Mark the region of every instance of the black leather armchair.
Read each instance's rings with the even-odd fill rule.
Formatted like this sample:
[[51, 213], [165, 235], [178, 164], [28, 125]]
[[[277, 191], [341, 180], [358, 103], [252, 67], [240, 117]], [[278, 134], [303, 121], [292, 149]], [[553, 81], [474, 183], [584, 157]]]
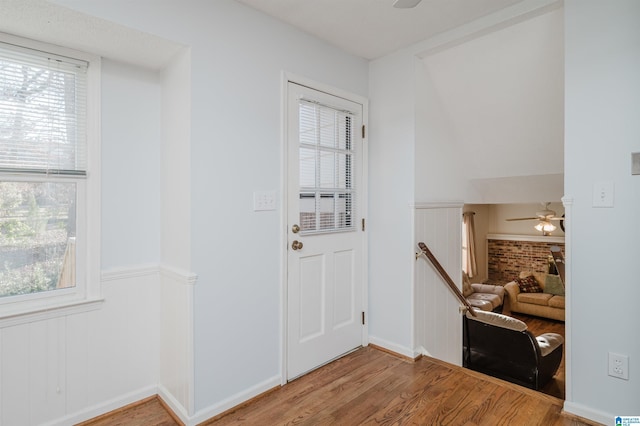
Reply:
[[464, 317], [463, 346], [463, 365], [470, 369], [536, 390], [542, 388], [555, 374], [562, 360], [563, 346], [564, 341], [561, 335], [554, 333], [546, 333], [536, 337], [528, 330], [526, 324], [519, 320], [503, 315], [491, 312], [487, 312], [476, 309], [476, 318], [467, 312]]

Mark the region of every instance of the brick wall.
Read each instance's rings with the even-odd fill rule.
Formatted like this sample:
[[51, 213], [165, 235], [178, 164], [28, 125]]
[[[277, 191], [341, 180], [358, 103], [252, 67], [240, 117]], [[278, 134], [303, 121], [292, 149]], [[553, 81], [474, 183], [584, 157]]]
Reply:
[[526, 270], [531, 270], [541, 272], [549, 272], [549, 266], [550, 246], [559, 246], [564, 253], [564, 243], [558, 243], [500, 240], [488, 239], [488, 281], [493, 284], [505, 284], [518, 277], [521, 271]]

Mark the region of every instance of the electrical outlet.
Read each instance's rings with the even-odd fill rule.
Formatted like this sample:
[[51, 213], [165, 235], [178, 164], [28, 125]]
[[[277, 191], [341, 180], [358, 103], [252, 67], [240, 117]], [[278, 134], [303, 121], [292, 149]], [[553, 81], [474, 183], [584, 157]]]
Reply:
[[629, 359], [627, 355], [623, 355], [609, 352], [608, 357], [608, 372], [609, 376], [627, 380], [629, 379]]

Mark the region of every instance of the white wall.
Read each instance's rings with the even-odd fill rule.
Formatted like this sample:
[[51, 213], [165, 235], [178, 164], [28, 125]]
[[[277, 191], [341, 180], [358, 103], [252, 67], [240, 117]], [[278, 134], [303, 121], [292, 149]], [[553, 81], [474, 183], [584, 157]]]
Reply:
[[102, 60], [102, 215], [102, 295], [105, 301], [97, 310], [21, 322], [0, 329], [0, 425], [34, 425], [49, 422], [70, 424], [95, 416], [153, 394], [157, 391], [160, 307], [158, 278], [160, 206], [159, 158], [160, 86], [155, 73], [107, 60]]
[[[461, 200], [470, 198], [467, 194], [469, 186], [468, 182], [469, 166], [467, 158], [456, 136], [456, 129], [455, 124], [446, 110], [441, 97], [425, 60], [415, 59], [415, 73], [413, 77], [415, 96], [415, 154], [414, 158], [415, 182], [415, 199], [421, 201]], [[481, 198], [479, 194], [476, 199]]]
[[[480, 36], [450, 48], [427, 53], [423, 62], [433, 86], [432, 98], [440, 104], [440, 121], [446, 122], [450, 128], [449, 149], [455, 153], [455, 162], [446, 161], [447, 167], [464, 165], [464, 178], [471, 179], [523, 176], [549, 175], [563, 172], [563, 13], [561, 8]], [[435, 117], [427, 118], [431, 123]]]
[[413, 355], [412, 338], [412, 315], [411, 311], [412, 297], [412, 270], [414, 262], [414, 252], [412, 230], [412, 213], [410, 205], [413, 201], [414, 182], [413, 155], [413, 141], [415, 137], [415, 117], [414, 112], [415, 96], [413, 83], [415, 68], [415, 59], [410, 55], [402, 53], [374, 61], [370, 65], [370, 118], [369, 141], [369, 272], [369, 326], [370, 342], [389, 348], [409, 356]]
[[127, 267], [158, 263], [160, 259], [160, 111], [161, 89], [159, 79], [155, 73], [104, 59], [102, 66], [102, 148], [101, 152], [102, 170], [102, 269]]
[[[550, 20], [557, 24], [559, 12], [553, 2], [548, 2], [553, 8], [540, 10], [544, 2], [523, 1], [496, 14], [489, 15], [465, 26], [370, 62], [370, 120], [371, 124], [369, 146], [370, 168], [370, 205], [369, 268], [370, 336], [372, 343], [381, 343], [402, 353], [413, 353], [416, 348], [411, 347], [411, 336], [408, 332], [413, 326], [414, 287], [412, 269], [414, 231], [410, 205], [425, 202], [487, 202], [471, 180], [478, 176], [472, 173], [463, 158], [453, 118], [448, 112], [431, 73], [423, 59], [425, 55], [462, 44], [477, 36], [484, 35], [487, 44], [496, 39], [503, 41], [524, 25], [527, 36], [531, 35], [531, 26], [521, 23], [541, 13], [535, 32], [545, 32]], [[499, 162], [492, 161], [491, 166], [483, 169], [483, 178], [502, 178], [513, 170], [512, 163], [500, 168]], [[548, 165], [531, 162], [527, 165], [528, 174], [538, 169], [543, 174], [549, 172]], [[472, 72], [475, 68], [475, 64], [471, 62], [463, 64]], [[500, 45], [494, 42], [494, 49], [500, 51]], [[518, 192], [525, 193], [525, 188], [521, 185]], [[542, 19], [547, 12], [553, 16]]]
[[160, 322], [160, 357], [159, 393], [175, 413], [186, 419], [194, 413], [194, 400], [193, 295], [198, 276], [191, 272], [191, 204], [190, 177], [191, 148], [191, 57], [189, 48], [183, 48], [161, 72], [162, 92], [161, 108], [162, 124], [161, 170], [160, 183], [162, 192], [161, 203], [161, 252], [160, 295], [162, 315]]
[[[182, 276], [177, 282], [163, 281], [163, 290], [181, 281], [186, 285], [195, 272], [198, 280], [193, 287], [193, 372], [189, 372], [189, 355], [178, 349], [173, 354], [196, 380], [194, 390], [177, 390], [181, 386], [166, 382], [166, 390], [182, 408], [178, 409], [194, 421], [201, 420], [281, 382], [281, 264], [280, 211], [253, 212], [253, 191], [274, 190], [281, 198], [281, 114], [282, 72], [286, 71], [362, 96], [367, 96], [368, 66], [367, 61], [347, 54], [231, 0], [209, 1], [105, 1], [85, 2], [70, 0], [57, 2], [184, 45], [190, 49], [190, 83], [181, 88], [190, 93], [189, 126], [164, 140], [175, 148], [180, 137], [184, 138], [185, 148], [190, 150], [188, 161], [181, 157], [178, 169], [171, 171], [180, 183], [176, 191], [164, 190], [175, 181], [168, 179], [163, 182], [163, 223], [162, 260], [169, 269], [179, 268]], [[172, 120], [179, 127], [184, 119], [164, 115], [164, 120]], [[180, 327], [187, 327], [183, 313], [171, 311], [180, 317]], [[165, 245], [176, 241], [180, 247], [189, 244], [182, 251]], [[180, 292], [180, 303], [189, 301], [188, 292]], [[188, 235], [181, 239], [177, 230], [164, 228], [176, 226]], [[163, 123], [165, 131], [177, 131], [174, 126]], [[167, 88], [176, 96], [175, 87], [171, 83]], [[165, 156], [173, 148], [165, 147]]]
[[[155, 75], [107, 61], [104, 86], [110, 89], [103, 106], [104, 147], [103, 264], [111, 269], [105, 273], [105, 308], [71, 317], [2, 329], [0, 336], [0, 396], [3, 424], [18, 424], [18, 409], [28, 411], [34, 422], [97, 413], [156, 391], [160, 375], [160, 348], [174, 341], [187, 349], [165, 354], [181, 356], [180, 365], [197, 378], [194, 389], [173, 390], [167, 378], [167, 391], [192, 419], [203, 419], [268, 387], [280, 378], [280, 211], [253, 213], [251, 204], [253, 190], [280, 190], [280, 113], [281, 71], [286, 70], [364, 96], [370, 93], [370, 310], [370, 339], [409, 354], [415, 350], [412, 331], [414, 230], [410, 202], [458, 197], [460, 188], [442, 175], [416, 172], [417, 156], [430, 152], [428, 128], [416, 126], [416, 113], [428, 110], [429, 102], [415, 97], [431, 89], [429, 80], [416, 80], [417, 56], [430, 47], [430, 41], [370, 63], [357, 59], [229, 0], [197, 2], [125, 0], [82, 2], [62, 1], [92, 13], [190, 46], [191, 82], [190, 117], [180, 117], [190, 123], [175, 136], [190, 141], [189, 165], [180, 164], [189, 181], [181, 184], [188, 193], [187, 258], [166, 256], [185, 270], [176, 282], [189, 285], [197, 272], [197, 284], [179, 297], [181, 302], [196, 304], [193, 317], [179, 311], [181, 329], [195, 329], [193, 343], [159, 335], [161, 305], [172, 298], [170, 291], [160, 300], [158, 273], [135, 265], [158, 261], [161, 254], [153, 230], [163, 226], [160, 206], [174, 200], [157, 200], [163, 183], [147, 179], [160, 171], [158, 132], [161, 112], [153, 104], [162, 93]], [[629, 175], [629, 152], [640, 151], [638, 122], [633, 114], [640, 109], [638, 2], [626, 1], [567, 0], [565, 7], [566, 30], [566, 120], [565, 193], [573, 198], [570, 318], [572, 343], [566, 410], [607, 423], [612, 415], [635, 412], [640, 389], [634, 367], [640, 355], [633, 301], [639, 297], [633, 269], [640, 229], [635, 218], [640, 208], [638, 177]], [[595, 180], [612, 180], [616, 186], [614, 209], [591, 208], [592, 185]], [[57, 391], [44, 378], [57, 374], [68, 389], [65, 400], [43, 408], [26, 407], [27, 401]], [[630, 355], [631, 377], [628, 382], [606, 376], [607, 351]], [[143, 165], [144, 176], [125, 186], [119, 173], [132, 173], [133, 162], [149, 149], [153, 160]], [[42, 345], [43, 330], [49, 330], [58, 348], [69, 345], [50, 360], [29, 338]], [[121, 196], [134, 206], [135, 228], [116, 212]], [[520, 20], [532, 2], [524, 1], [509, 9]], [[481, 19], [485, 29], [498, 23], [497, 15]], [[120, 153], [135, 145], [133, 158], [121, 160]], [[133, 123], [128, 115], [142, 111], [143, 122]], [[121, 252], [121, 236], [131, 245]], [[135, 94], [125, 96], [121, 88], [132, 88]], [[591, 225], [595, 222], [608, 224], [604, 230]], [[115, 348], [132, 349], [109, 356]]]
[[[569, 316], [572, 332], [572, 344], [566, 410], [609, 424], [614, 416], [640, 412], [640, 344], [636, 302], [640, 299], [637, 268], [640, 227], [638, 219], [640, 208], [640, 176], [631, 176], [630, 152], [640, 152], [640, 72], [640, 3], [634, 0], [618, 0], [607, 2], [595, 0], [566, 0], [565, 4], [566, 80], [565, 192], [572, 202], [568, 236], [571, 251]], [[600, 181], [612, 181], [615, 186], [614, 208], [594, 208], [592, 204], [593, 184]], [[629, 355], [629, 381], [607, 376], [607, 355], [609, 351]]]

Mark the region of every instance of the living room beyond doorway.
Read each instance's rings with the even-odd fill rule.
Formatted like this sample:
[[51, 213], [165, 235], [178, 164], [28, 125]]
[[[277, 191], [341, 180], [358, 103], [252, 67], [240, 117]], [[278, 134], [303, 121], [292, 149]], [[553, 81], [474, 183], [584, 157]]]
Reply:
[[[564, 307], [564, 283], [560, 278], [551, 254], [551, 247], [565, 252], [564, 235], [564, 227], [558, 219], [554, 219], [555, 228], [551, 231], [541, 231], [537, 229], [536, 209], [540, 210], [540, 204], [531, 203], [520, 205], [464, 205], [464, 212], [468, 215], [472, 211], [475, 221], [475, 236], [477, 269], [469, 282], [497, 285], [505, 288], [503, 306], [494, 311], [516, 319], [525, 323], [528, 331], [536, 337], [549, 332], [566, 337]], [[539, 388], [540, 392], [561, 399], [565, 398], [565, 344], [562, 351], [562, 359], [556, 372], [548, 382]], [[563, 219], [564, 209], [561, 203], [545, 203], [546, 211], [553, 211], [551, 217]], [[526, 294], [518, 283], [526, 277], [531, 277], [537, 281], [539, 287]], [[467, 256], [468, 247], [463, 237], [463, 256]], [[513, 217], [522, 218], [513, 223]], [[559, 286], [549, 285], [559, 282]], [[463, 223], [463, 235], [465, 231]]]

